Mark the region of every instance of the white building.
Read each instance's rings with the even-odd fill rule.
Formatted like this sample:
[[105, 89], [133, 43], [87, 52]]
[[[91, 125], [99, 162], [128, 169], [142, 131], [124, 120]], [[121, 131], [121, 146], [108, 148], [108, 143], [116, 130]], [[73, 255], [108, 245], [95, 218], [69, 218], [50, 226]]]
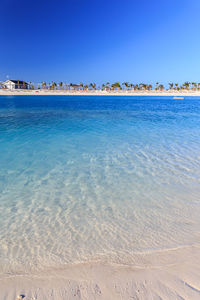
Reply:
[[28, 89], [28, 85], [29, 87], [28, 83], [24, 82], [26, 81], [14, 80], [8, 80], [4, 82], [3, 81], [3, 85], [5, 88], [13, 90], [14, 89]]

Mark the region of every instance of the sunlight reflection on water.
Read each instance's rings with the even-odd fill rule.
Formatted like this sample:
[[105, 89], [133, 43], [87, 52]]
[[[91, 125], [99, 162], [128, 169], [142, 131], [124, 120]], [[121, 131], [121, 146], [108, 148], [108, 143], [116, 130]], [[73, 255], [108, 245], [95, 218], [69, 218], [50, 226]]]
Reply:
[[36, 268], [72, 262], [102, 259], [117, 262], [130, 262], [135, 252], [172, 247], [194, 243], [199, 239], [200, 221], [199, 217], [200, 209], [199, 201], [200, 187], [199, 183], [200, 175], [200, 112], [198, 99], [173, 100], [169, 98], [115, 97], [39, 97], [2, 97], [0, 99], [0, 204], [0, 262], [2, 270], [30, 267]]

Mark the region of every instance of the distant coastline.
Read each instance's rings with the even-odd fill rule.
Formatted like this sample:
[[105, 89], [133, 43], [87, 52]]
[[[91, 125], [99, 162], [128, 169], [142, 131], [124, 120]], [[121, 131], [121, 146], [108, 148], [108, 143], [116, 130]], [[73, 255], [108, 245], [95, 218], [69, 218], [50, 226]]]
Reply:
[[0, 95], [71, 95], [69, 96], [77, 95], [82, 96], [80, 95], [91, 96], [165, 96], [178, 97], [193, 96], [200, 97], [200, 91], [185, 90], [179, 91], [172, 90], [158, 91], [153, 90], [149, 91], [123, 91], [125, 90], [118, 91], [114, 91], [90, 90], [86, 91], [62, 90], [49, 90], [45, 89], [31, 90], [22, 90], [15, 89], [17, 90], [0, 89]]
[[165, 299], [169, 300], [182, 299], [199, 300], [200, 296], [200, 247], [199, 238], [200, 228], [199, 181], [200, 115], [198, 98], [193, 97], [182, 100], [186, 96], [200, 96], [200, 91], [101, 91], [97, 90], [76, 91], [41, 89], [36, 90], [12, 89], [0, 89], [0, 145], [2, 152], [0, 157], [1, 199], [0, 240], [0, 299], [25, 300], [83, 300], [134, 300]]

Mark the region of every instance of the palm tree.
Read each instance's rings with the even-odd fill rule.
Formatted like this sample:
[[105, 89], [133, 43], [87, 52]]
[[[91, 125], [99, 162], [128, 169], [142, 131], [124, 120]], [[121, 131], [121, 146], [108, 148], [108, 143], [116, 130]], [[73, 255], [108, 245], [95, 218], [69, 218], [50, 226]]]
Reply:
[[129, 85], [130, 86], [128, 82], [123, 82], [122, 85], [123, 87], [124, 85], [125, 89], [128, 89]]
[[43, 87], [45, 90], [47, 85], [46, 82], [43, 82]]
[[175, 83], [176, 90], [178, 90], [179, 85], [177, 84], [179, 83]]
[[156, 85], [155, 90], [158, 90], [159, 88], [159, 82], [156, 82]]
[[95, 90], [96, 88], [96, 84], [94, 83], [90, 83], [89, 87]]
[[192, 82], [192, 89], [195, 90], [196, 90], [197, 86], [198, 85], [194, 82]]
[[27, 84], [29, 85], [29, 89], [34, 89], [34, 87], [31, 81]]
[[137, 83], [134, 87], [134, 90], [138, 90], [139, 88], [138, 84]]
[[83, 89], [84, 86], [83, 83], [80, 83], [81, 90], [82, 89]]
[[104, 90], [105, 90], [105, 86], [106, 88], [105, 84], [102, 84], [102, 85], [101, 89]]
[[162, 84], [159, 85], [159, 90], [162, 91], [164, 90], [164, 85]]
[[142, 90], [143, 89], [143, 85], [145, 84], [141, 83], [139, 85], [139, 90]]
[[63, 85], [63, 82], [60, 82], [59, 84], [59, 88], [62, 89]]
[[109, 90], [110, 90], [110, 83], [108, 81], [106, 84], [106, 89]]
[[53, 82], [52, 80], [51, 88], [54, 90], [57, 86], [56, 82]]
[[144, 90], [147, 90], [148, 85], [147, 84], [143, 84], [142, 87]]
[[169, 87], [171, 91], [173, 88], [173, 83], [169, 83]]
[[185, 89], [189, 90], [190, 84], [190, 82], [185, 82], [183, 85]]
[[111, 85], [112, 89], [121, 89], [121, 86], [119, 82], [117, 82]]

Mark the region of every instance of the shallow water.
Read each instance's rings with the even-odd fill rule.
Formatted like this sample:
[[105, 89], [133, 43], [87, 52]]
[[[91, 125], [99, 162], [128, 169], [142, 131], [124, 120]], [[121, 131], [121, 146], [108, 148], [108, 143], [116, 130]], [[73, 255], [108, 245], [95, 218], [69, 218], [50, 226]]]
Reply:
[[195, 244], [200, 238], [200, 98], [191, 98], [187, 97], [183, 100], [173, 100], [169, 97], [68, 96], [0, 96], [0, 241], [0, 272], [21, 272], [77, 262], [99, 260], [120, 263], [134, 263], [134, 254], [138, 253]]

